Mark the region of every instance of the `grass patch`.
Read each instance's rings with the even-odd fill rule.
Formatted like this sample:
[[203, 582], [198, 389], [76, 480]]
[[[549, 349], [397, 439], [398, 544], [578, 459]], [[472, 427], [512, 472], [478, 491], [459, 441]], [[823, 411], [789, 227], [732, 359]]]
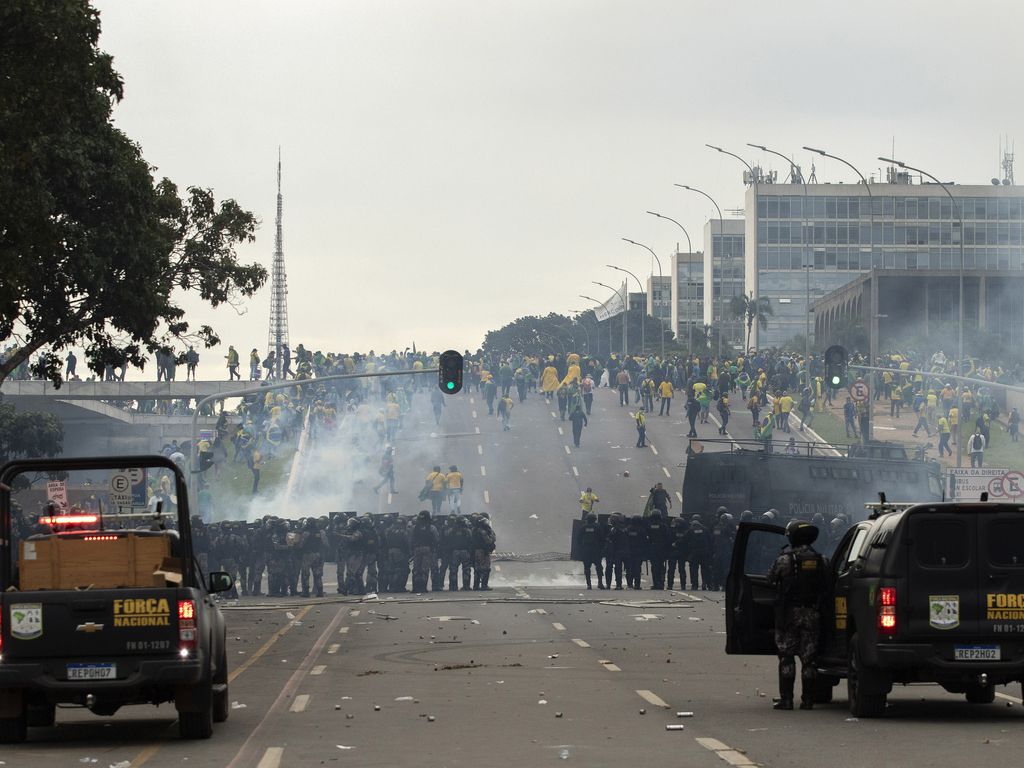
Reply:
[[[990, 427], [990, 436], [991, 442], [985, 451], [984, 460], [985, 466], [1024, 471], [1024, 440], [1016, 443], [1012, 442], [1004, 425], [993, 422]], [[963, 464], [970, 467], [970, 461], [966, 451], [968, 435], [963, 437], [964, 443]]]
[[[231, 514], [240, 498], [252, 498], [252, 473], [245, 462], [231, 463], [230, 458], [221, 468], [220, 477], [214, 477], [212, 473], [208, 473], [215, 519], [235, 519], [239, 516]], [[264, 459], [261, 474], [258, 496], [266, 498], [280, 490], [287, 482], [296, 448], [293, 444], [280, 446], [275, 457]], [[234, 453], [231, 447], [229, 456]]]

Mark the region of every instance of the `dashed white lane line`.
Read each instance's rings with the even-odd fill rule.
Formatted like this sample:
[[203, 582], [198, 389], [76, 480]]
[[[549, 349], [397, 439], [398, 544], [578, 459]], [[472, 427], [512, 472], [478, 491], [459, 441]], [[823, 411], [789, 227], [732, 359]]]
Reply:
[[654, 454], [657, 455], [658, 455], [658, 451], [654, 445], [653, 444], [649, 445], [649, 446]]
[[579, 477], [579, 471], [577, 467], [573, 465], [572, 470], [574, 476]]
[[480, 429], [479, 427], [475, 427], [475, 432], [476, 434], [480, 434]]
[[536, 610], [535, 608], [536, 613], [540, 615], [547, 615], [547, 611], [545, 609], [541, 608], [537, 608]]
[[387, 498], [387, 502], [390, 506], [392, 502], [393, 497], [391, 492], [389, 492]]
[[564, 448], [566, 454], [570, 454], [571, 452], [571, 451], [568, 445], [562, 447]]
[[553, 418], [557, 418], [557, 413], [553, 411], [551, 411], [550, 414]]
[[470, 399], [470, 403], [471, 405], [475, 404], [475, 402], [474, 398], [471, 397]]
[[1018, 704], [1024, 703], [1021, 698], [1019, 698], [1000, 692], [996, 692], [994, 695], [1005, 700]]
[[327, 652], [329, 655], [333, 655], [337, 653], [340, 648], [340, 644], [331, 644], [328, 648]]
[[592, 646], [584, 640], [577, 638], [572, 638], [572, 642], [582, 648], [589, 648]]
[[675, 493], [679, 502], [682, 504], [683, 500], [681, 492], [677, 491]]
[[257, 768], [279, 768], [283, 758], [284, 749], [280, 747], [269, 747], [265, 752], [257, 765]]
[[560, 631], [565, 631], [565, 628], [566, 629], [564, 625], [558, 622], [552, 622], [552, 625], [555, 630]]
[[482, 455], [483, 454], [483, 450], [482, 445], [478, 445], [477, 447], [478, 455]]
[[348, 633], [350, 628], [348, 626], [344, 626], [339, 629], [339, 634], [346, 634]]
[[559, 435], [564, 435], [564, 431], [563, 428], [559, 427], [557, 427]]
[[352, 617], [357, 617], [360, 615], [361, 611], [357, 609], [352, 609], [354, 610], [350, 610], [349, 615]]
[[482, 476], [486, 476], [486, 469], [484, 465], [481, 465], [480, 470]]
[[308, 705], [310, 697], [310, 695], [304, 694], [295, 697], [289, 711], [296, 713], [300, 713], [304, 711]]
[[672, 476], [671, 475], [667, 468], [663, 466], [662, 470], [666, 476], [670, 478]]
[[490, 502], [490, 497], [489, 492], [488, 490], [484, 490], [484, 499], [485, 503], [489, 504]]
[[310, 673], [310, 675], [314, 676], [318, 676], [323, 674], [327, 668], [326, 665], [318, 665], [313, 667]]
[[476, 410], [473, 410], [471, 413], [473, 418], [478, 418]]
[[669, 705], [664, 700], [654, 693], [652, 691], [644, 689], [645, 690], [636, 690], [637, 694], [646, 701], [654, 706], [662, 708], [668, 709]]
[[612, 662], [608, 660], [599, 660], [599, 664], [601, 664], [607, 671], [614, 672], [620, 672], [622, 669]]
[[739, 767], [752, 766], [757, 765], [749, 757], [735, 750], [716, 739], [702, 737], [695, 739], [700, 745], [713, 752], [721, 759], [730, 765]]

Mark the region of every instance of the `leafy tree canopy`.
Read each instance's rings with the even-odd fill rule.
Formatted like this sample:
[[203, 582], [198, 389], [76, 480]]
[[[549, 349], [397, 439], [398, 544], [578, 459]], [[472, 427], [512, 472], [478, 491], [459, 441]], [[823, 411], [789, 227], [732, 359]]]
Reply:
[[[233, 200], [218, 202], [209, 188], [189, 187], [183, 196], [169, 179], [156, 181], [138, 146], [111, 123], [112, 108], [123, 96], [122, 82], [109, 55], [99, 49], [100, 15], [86, 0], [6, 0], [0, 7], [0, 275], [0, 340], [14, 341], [14, 351], [0, 366], [0, 382], [35, 352], [84, 345], [91, 365], [114, 357], [142, 367], [145, 355], [178, 339], [212, 346], [219, 341], [211, 326], [191, 327], [177, 301], [182, 292], [194, 292], [213, 307], [252, 295], [267, 279], [263, 266], [239, 263], [234, 247], [254, 238], [257, 219]], [[36, 371], [59, 384], [61, 374], [57, 355], [47, 355]]]

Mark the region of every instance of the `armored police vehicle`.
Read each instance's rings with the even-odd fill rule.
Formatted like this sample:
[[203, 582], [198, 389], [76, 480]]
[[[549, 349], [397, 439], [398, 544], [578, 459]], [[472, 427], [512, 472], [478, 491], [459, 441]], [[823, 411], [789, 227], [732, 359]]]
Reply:
[[[57, 704], [80, 706], [107, 717], [126, 704], [175, 702], [181, 737], [189, 739], [210, 737], [213, 723], [226, 720], [229, 712], [225, 622], [211, 594], [232, 588], [232, 579], [226, 572], [203, 574], [193, 552], [186, 481], [180, 468], [164, 456], [14, 461], [0, 468], [0, 744], [24, 741], [29, 726], [53, 726]], [[148, 486], [156, 502], [155, 511], [146, 504]], [[177, 511], [168, 521], [164, 503]]]
[[[932, 682], [975, 703], [992, 703], [997, 685], [1024, 681], [1024, 505], [988, 503], [877, 504], [869, 518], [853, 525], [839, 542], [829, 564], [830, 575], [818, 662], [815, 701], [828, 702], [840, 678], [846, 678], [850, 711], [857, 717], [872, 717], [884, 714], [887, 695], [896, 683]], [[760, 523], [743, 523], [738, 528], [726, 590], [727, 654], [774, 654], [775, 589], [766, 582], [768, 569], [785, 545], [784, 528]]]
[[[723, 505], [734, 515], [746, 509], [759, 513], [775, 507], [786, 518], [810, 519], [820, 512], [827, 520], [841, 515], [854, 522], [864, 517], [864, 504], [875, 499], [880, 490], [892, 498], [943, 501], [943, 491], [940, 468], [937, 462], [909, 457], [902, 446], [883, 442], [837, 447], [821, 444], [801, 444], [796, 455], [786, 454], [784, 444], [776, 442], [768, 453], [760, 441], [726, 440], [692, 441], [688, 454], [683, 484], [682, 516], [705, 515]], [[700, 450], [706, 445], [720, 450]]]

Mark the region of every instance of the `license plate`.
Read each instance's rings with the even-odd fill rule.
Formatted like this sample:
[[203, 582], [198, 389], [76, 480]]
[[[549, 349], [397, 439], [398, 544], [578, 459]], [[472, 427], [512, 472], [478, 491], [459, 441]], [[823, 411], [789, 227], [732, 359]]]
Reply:
[[101, 680], [116, 679], [116, 663], [96, 663], [94, 664], [67, 664], [67, 676], [68, 680]]
[[1001, 658], [1000, 646], [955, 646], [955, 660], [962, 661], [999, 661]]

